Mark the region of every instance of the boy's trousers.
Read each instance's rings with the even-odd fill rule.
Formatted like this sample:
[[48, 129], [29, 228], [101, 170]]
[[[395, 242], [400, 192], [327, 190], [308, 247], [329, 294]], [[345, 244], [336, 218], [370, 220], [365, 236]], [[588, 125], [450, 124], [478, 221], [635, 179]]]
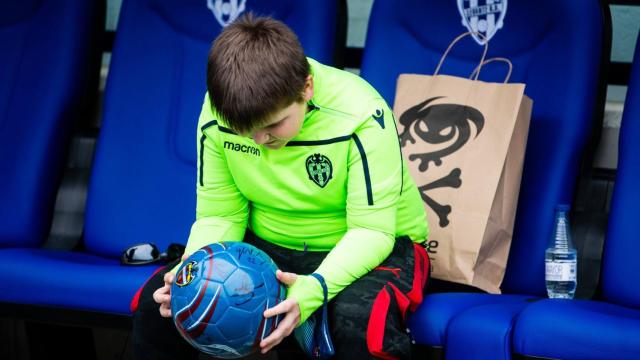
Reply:
[[[429, 276], [429, 259], [423, 247], [414, 243], [407, 237], [398, 237], [392, 252], [382, 264], [344, 289], [329, 302], [329, 326], [336, 353], [335, 359], [361, 359], [384, 358], [409, 359], [411, 355], [411, 335], [405, 325], [405, 317], [422, 301], [423, 289]], [[169, 265], [150, 278], [142, 289], [133, 321], [133, 350], [135, 359], [197, 359], [198, 351], [185, 341], [178, 333], [171, 318], [160, 317], [159, 306], [153, 299], [153, 292], [164, 285], [163, 278], [165, 273], [173, 267], [175, 263]], [[258, 238], [248, 230], [244, 241], [265, 251], [275, 262], [280, 270], [300, 274], [311, 274], [320, 264], [328, 252], [295, 251], [281, 247]], [[280, 359], [291, 358], [303, 359], [304, 355], [296, 346], [292, 334], [276, 348]]]

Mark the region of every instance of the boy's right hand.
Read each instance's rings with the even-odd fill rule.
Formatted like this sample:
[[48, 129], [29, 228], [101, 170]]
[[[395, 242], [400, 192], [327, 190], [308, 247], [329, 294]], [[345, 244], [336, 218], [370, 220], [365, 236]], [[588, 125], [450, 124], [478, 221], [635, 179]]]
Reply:
[[[156, 290], [153, 294], [153, 298], [156, 303], [160, 304], [159, 310], [162, 317], [171, 317], [171, 287], [174, 281], [175, 277], [175, 271], [180, 265], [179, 263], [175, 268], [168, 272], [164, 276], [164, 286]], [[182, 262], [188, 258], [189, 254], [184, 254], [182, 257]]]
[[153, 293], [153, 297], [154, 301], [160, 304], [159, 310], [162, 317], [171, 317], [171, 286], [175, 278], [175, 274], [172, 272], [167, 272], [164, 276], [164, 286], [158, 289]]

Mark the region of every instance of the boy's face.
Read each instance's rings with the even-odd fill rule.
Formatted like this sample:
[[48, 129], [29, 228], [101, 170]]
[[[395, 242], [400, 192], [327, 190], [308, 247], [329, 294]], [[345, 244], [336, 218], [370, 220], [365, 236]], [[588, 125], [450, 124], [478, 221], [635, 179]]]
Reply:
[[247, 134], [258, 144], [270, 149], [279, 149], [283, 147], [293, 138], [299, 133], [307, 110], [307, 102], [313, 97], [313, 80], [311, 75], [308, 75], [304, 90], [303, 102], [295, 102], [288, 106], [278, 111], [261, 127], [255, 129]]

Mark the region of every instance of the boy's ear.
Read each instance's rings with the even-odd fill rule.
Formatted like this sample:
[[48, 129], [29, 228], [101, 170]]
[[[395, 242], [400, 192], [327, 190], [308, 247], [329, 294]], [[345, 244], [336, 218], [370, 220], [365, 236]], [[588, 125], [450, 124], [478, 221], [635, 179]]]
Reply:
[[305, 101], [309, 101], [313, 96], [314, 90], [313, 77], [312, 75], [308, 75], [305, 82], [304, 93], [304, 97]]

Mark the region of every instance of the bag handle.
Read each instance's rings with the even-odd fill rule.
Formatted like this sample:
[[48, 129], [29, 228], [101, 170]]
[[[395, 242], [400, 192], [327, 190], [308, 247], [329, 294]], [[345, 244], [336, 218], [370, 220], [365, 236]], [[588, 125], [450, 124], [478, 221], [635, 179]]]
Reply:
[[[488, 41], [484, 41], [486, 40], [485, 36], [477, 32], [473, 32], [469, 31], [471, 32], [466, 32], [458, 36], [451, 42], [446, 50], [443, 54], [439, 62], [433, 75], [437, 76], [443, 63], [448, 54], [454, 45], [463, 38], [469, 36], [473, 34], [477, 35], [484, 43], [484, 50], [481, 59], [477, 68], [481, 66], [485, 59], [488, 49]], [[479, 71], [478, 70], [475, 79], [472, 80], [477, 80], [479, 75]]]
[[335, 349], [330, 334], [328, 322], [328, 289], [323, 276], [317, 273], [310, 274], [319, 281], [322, 287], [324, 297], [322, 307], [322, 313], [320, 319], [316, 324], [314, 335], [318, 349], [318, 354], [314, 357], [322, 360], [327, 359], [335, 355]]
[[[503, 83], [507, 84], [509, 80], [512, 73], [513, 68], [513, 64], [512, 63], [509, 59], [501, 57], [495, 57], [493, 58], [487, 59], [477, 66], [471, 74], [469, 78], [470, 79], [474, 77], [480, 70], [480, 68], [489, 63], [497, 61], [503, 62], [507, 64], [509, 69], [508, 70], [507, 74]], [[476, 75], [476, 79], [477, 81], [477, 77]]]
[[317, 273], [312, 273], [311, 276], [317, 279], [320, 283], [323, 290], [323, 297], [324, 295], [323, 305], [326, 305], [328, 301], [327, 299], [328, 297], [328, 289], [325, 281], [323, 276]]

